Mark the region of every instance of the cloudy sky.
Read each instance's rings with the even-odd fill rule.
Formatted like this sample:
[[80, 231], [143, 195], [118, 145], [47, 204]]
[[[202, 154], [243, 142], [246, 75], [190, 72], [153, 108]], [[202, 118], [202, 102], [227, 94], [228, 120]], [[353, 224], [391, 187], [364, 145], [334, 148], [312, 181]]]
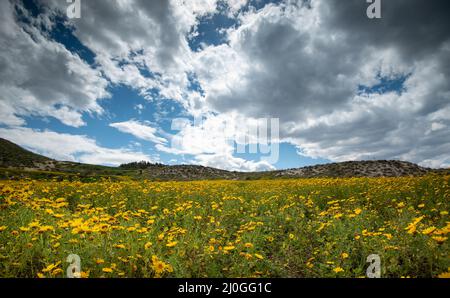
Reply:
[[[226, 169], [247, 171], [288, 168], [334, 161], [388, 159], [405, 160], [432, 167], [450, 167], [450, 2], [445, 0], [382, 0], [382, 19], [369, 19], [366, 14], [368, 5], [365, 0], [266, 1], [262, 0], [112, 0], [81, 1], [81, 19], [68, 19], [66, 0], [0, 0], [0, 136], [34, 151], [57, 159], [109, 165], [141, 160], [171, 164], [199, 164]], [[278, 159], [268, 159], [269, 151], [250, 150], [251, 144], [258, 144], [256, 130], [250, 128], [263, 119], [279, 119], [279, 133], [268, 133], [270, 149], [279, 148]], [[223, 127], [233, 127], [237, 140], [225, 136]], [[202, 119], [201, 126], [193, 120]], [[237, 150], [239, 145], [248, 151]]]

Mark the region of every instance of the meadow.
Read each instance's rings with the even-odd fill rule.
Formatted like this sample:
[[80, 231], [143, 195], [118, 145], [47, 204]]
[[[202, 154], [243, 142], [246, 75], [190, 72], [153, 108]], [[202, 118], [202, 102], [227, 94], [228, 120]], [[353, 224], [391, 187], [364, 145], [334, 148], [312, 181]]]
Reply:
[[368, 264], [365, 258], [374, 253], [381, 257], [381, 277], [450, 277], [450, 253], [448, 239], [450, 228], [449, 207], [450, 189], [449, 184], [450, 176], [431, 175], [422, 177], [382, 178], [309, 179], [238, 181], [159, 182], [126, 180], [116, 181], [105, 180], [88, 183], [73, 181], [0, 181], [0, 277], [50, 278], [55, 277], [66, 277], [67, 257], [71, 254], [79, 255], [81, 262], [81, 277], [307, 277], [365, 277]]

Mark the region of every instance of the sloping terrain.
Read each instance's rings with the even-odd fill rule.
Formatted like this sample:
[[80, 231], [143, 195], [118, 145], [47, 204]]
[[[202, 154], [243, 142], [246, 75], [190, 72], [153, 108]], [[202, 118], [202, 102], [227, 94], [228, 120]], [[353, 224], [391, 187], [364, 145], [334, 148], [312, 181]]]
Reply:
[[426, 174], [433, 170], [427, 168], [421, 167], [413, 163], [401, 161], [389, 160], [379, 160], [375, 161], [353, 161], [338, 163], [334, 163], [322, 165], [310, 166], [296, 169], [292, 169], [274, 172], [274, 176], [279, 177], [300, 177], [304, 178], [321, 177], [388, 177], [411, 176], [420, 176]]
[[154, 180], [159, 180], [157, 179], [166, 180], [192, 180], [215, 179], [224, 179], [228, 180], [233, 179], [238, 179], [243, 173], [232, 172], [224, 170], [214, 168], [195, 165], [185, 165], [163, 166], [165, 165], [157, 167], [150, 167], [140, 172], [143, 178]]
[[196, 165], [175, 165], [171, 166], [160, 164], [154, 164], [143, 162], [137, 162], [115, 167], [93, 165], [64, 161], [57, 161], [29, 151], [7, 140], [0, 138], [0, 179], [4, 179], [30, 177], [35, 179], [56, 177], [62, 179], [80, 176], [85, 178], [130, 177], [134, 179], [143, 179], [165, 181], [181, 181], [215, 179], [238, 180], [270, 179], [279, 178], [305, 178], [328, 177], [385, 177], [420, 176], [430, 173], [449, 173], [449, 169], [440, 169], [440, 170], [425, 168], [409, 162], [380, 160], [374, 161], [353, 161], [312, 166], [300, 168], [274, 171], [248, 173], [244, 172], [234, 172]]
[[36, 154], [24, 149], [21, 147], [7, 140], [0, 138], [0, 167], [21, 167], [38, 168], [40, 165], [53, 162], [48, 158], [41, 155]]

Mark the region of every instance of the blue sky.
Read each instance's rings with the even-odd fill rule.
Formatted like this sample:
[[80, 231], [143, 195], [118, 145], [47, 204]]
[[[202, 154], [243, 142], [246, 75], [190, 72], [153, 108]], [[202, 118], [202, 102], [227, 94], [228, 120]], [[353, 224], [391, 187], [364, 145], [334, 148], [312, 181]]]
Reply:
[[[447, 73], [444, 68], [428, 69], [420, 65], [438, 65], [447, 48], [437, 46], [448, 41], [446, 34], [433, 38], [436, 44], [411, 53], [406, 46], [409, 41], [385, 33], [391, 21], [369, 22], [363, 15], [337, 19], [337, 14], [362, 8], [332, 9], [334, 4], [318, 0], [306, 5], [301, 1], [250, 1], [244, 0], [189, 2], [182, 4], [172, 1], [137, 2], [129, 9], [103, 1], [89, 2], [81, 0], [81, 19], [68, 19], [66, 15], [67, 3], [55, 0], [11, 1], [2, 4], [2, 29], [0, 41], [9, 51], [2, 51], [0, 59], [6, 66], [0, 74], [4, 79], [0, 101], [0, 135], [34, 151], [59, 159], [110, 165], [142, 159], [169, 164], [199, 164], [232, 170], [250, 171], [292, 168], [337, 161], [371, 159], [402, 159], [440, 168], [449, 164], [448, 120], [445, 116], [449, 101], [445, 94]], [[220, 123], [225, 122], [236, 128], [236, 135], [242, 134], [251, 120], [279, 118], [279, 139], [270, 141], [273, 146], [279, 146], [279, 159], [267, 163], [264, 153], [236, 153], [236, 140], [223, 140]], [[172, 121], [181, 118], [192, 122], [180, 130], [173, 129]], [[206, 119], [204, 128], [195, 127], [193, 119], [200, 115]], [[372, 32], [373, 39], [356, 31], [363, 27]], [[407, 30], [406, 20], [404, 26], [400, 21], [392, 32]], [[424, 81], [432, 72], [438, 78], [431, 82]], [[183, 140], [182, 146], [174, 147], [174, 140]], [[409, 30], [425, 31], [419, 24]], [[357, 26], [349, 26], [351, 22], [363, 22]]]

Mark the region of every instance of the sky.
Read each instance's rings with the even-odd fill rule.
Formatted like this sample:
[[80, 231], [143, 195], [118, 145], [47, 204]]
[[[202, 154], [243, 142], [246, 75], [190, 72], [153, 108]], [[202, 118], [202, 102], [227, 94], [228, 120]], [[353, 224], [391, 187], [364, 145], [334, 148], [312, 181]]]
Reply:
[[332, 162], [387, 159], [403, 160], [434, 168], [450, 167], [450, 1], [381, 0], [381, 19], [369, 19], [366, 12], [369, 5], [365, 0], [291, 0], [279, 1], [257, 0], [80, 0], [80, 18], [70, 18], [66, 11], [73, 8], [66, 0], [0, 0], [0, 136], [38, 153], [60, 160], [116, 166], [124, 163], [143, 160], [167, 164], [196, 164], [237, 171], [257, 171], [292, 168]]

